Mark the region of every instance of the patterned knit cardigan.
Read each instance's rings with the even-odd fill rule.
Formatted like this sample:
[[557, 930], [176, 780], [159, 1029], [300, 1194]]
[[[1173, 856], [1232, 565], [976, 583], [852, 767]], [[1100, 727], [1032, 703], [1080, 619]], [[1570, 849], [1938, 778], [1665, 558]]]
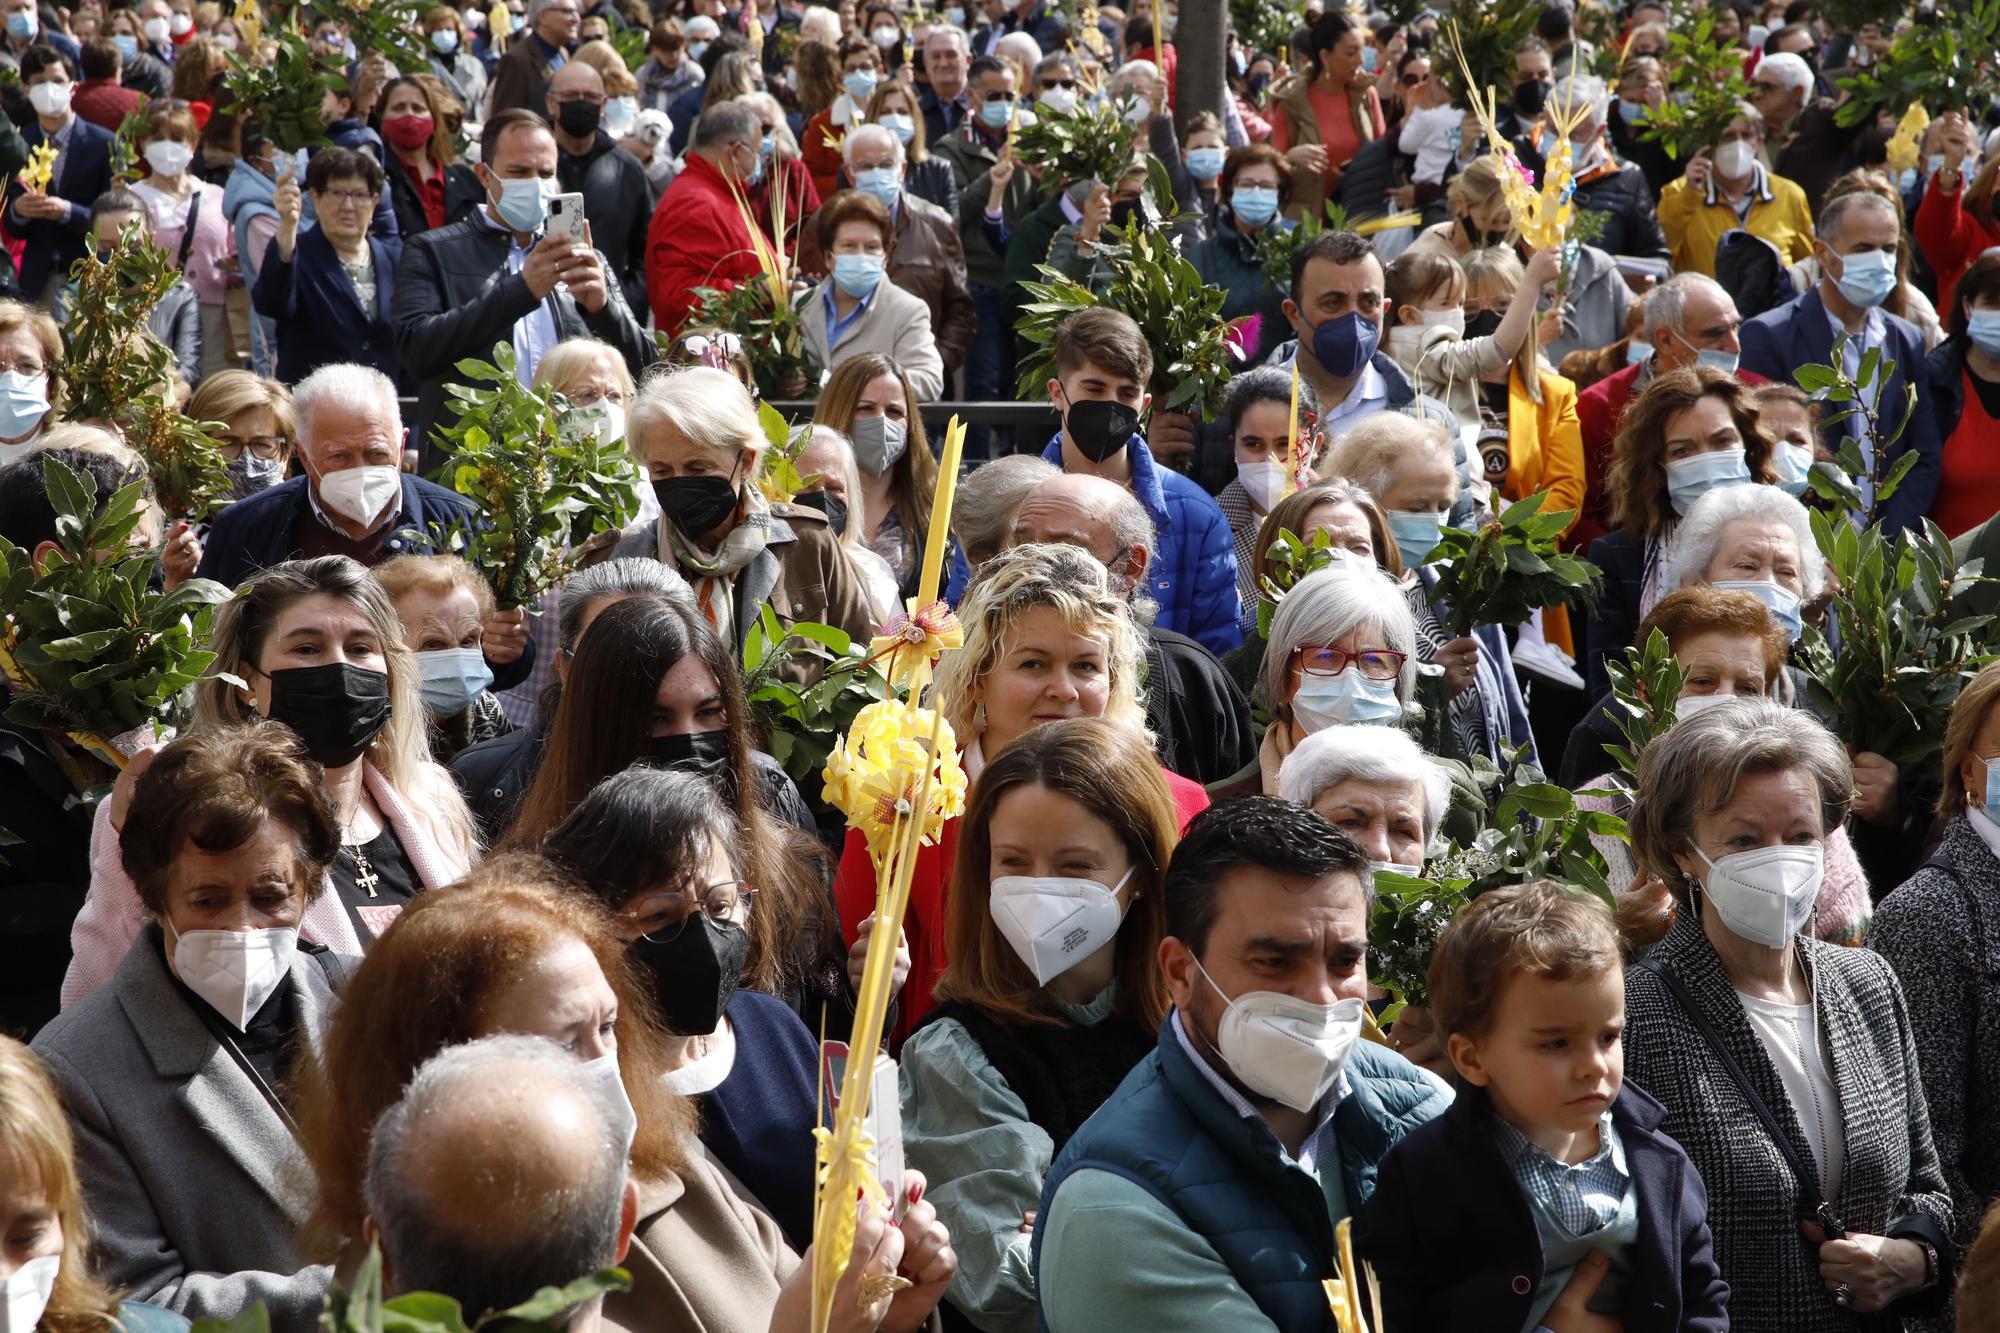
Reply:
[[[1668, 1108], [1662, 1129], [1682, 1145], [1706, 1182], [1716, 1259], [1731, 1290], [1730, 1316], [1735, 1333], [1837, 1333], [1901, 1327], [1899, 1319], [1856, 1315], [1836, 1305], [1818, 1273], [1816, 1250], [1799, 1236], [1796, 1223], [1819, 1199], [1800, 1207], [1799, 1184], [1715, 1051], [1662, 979], [1642, 965], [1626, 973], [1625, 1073]], [[1950, 1289], [1952, 1205], [1933, 1143], [1911, 1026], [1899, 985], [1889, 965], [1875, 953], [1799, 939], [1812, 974], [1826, 1054], [1839, 1095], [1847, 1158], [1835, 1210], [1851, 1233], [1926, 1239], [1938, 1248], [1942, 1281], [1895, 1306], [1895, 1316], [1921, 1316], [1942, 1303]], [[1694, 911], [1682, 911], [1651, 958], [1680, 978], [1809, 1168], [1814, 1158], [1794, 1107]]]

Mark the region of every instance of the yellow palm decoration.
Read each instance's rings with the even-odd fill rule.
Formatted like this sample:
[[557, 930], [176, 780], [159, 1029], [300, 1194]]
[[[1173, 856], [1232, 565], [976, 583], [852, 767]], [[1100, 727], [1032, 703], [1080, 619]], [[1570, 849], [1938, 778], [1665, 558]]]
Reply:
[[238, 30], [239, 48], [247, 59], [254, 61], [262, 33], [262, 18], [255, 0], [239, 0], [231, 17]]
[[1540, 189], [1497, 127], [1497, 93], [1491, 88], [1479, 90], [1462, 47], [1455, 23], [1446, 32], [1446, 45], [1460, 66], [1466, 87], [1470, 88], [1473, 111], [1487, 137], [1491, 157], [1517, 233], [1536, 251], [1562, 244], [1572, 217], [1571, 200], [1574, 190], [1570, 134], [1591, 117], [1592, 109], [1574, 99], [1573, 81], [1564, 88], [1560, 102], [1545, 107], [1544, 120], [1556, 136], [1555, 150], [1546, 163]]
[[45, 192], [53, 180], [53, 168], [59, 154], [54, 145], [44, 140], [32, 150], [29, 161], [20, 171], [17, 178], [27, 191], [37, 193]]
[[[1364, 1263], [1357, 1268], [1351, 1241], [1352, 1218], [1343, 1218], [1336, 1224], [1337, 1264], [1340, 1276], [1322, 1282], [1328, 1294], [1337, 1333], [1377, 1333], [1381, 1316], [1381, 1298], [1379, 1285], [1372, 1269]], [[1372, 1322], [1362, 1308], [1360, 1297], [1364, 1284], [1368, 1293], [1369, 1307], [1374, 1317]]]
[[1912, 102], [1905, 111], [1886, 147], [1887, 165], [1896, 173], [1916, 167], [1919, 159], [1919, 141], [1931, 120], [1921, 103]]

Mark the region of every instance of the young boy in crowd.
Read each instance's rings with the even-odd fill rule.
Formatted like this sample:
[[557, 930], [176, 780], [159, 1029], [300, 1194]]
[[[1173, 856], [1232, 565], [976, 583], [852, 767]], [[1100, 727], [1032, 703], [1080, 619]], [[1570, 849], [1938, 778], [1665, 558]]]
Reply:
[[1680, 1146], [1658, 1130], [1666, 1112], [1651, 1096], [1623, 1081], [1624, 961], [1611, 911], [1597, 899], [1546, 880], [1485, 893], [1460, 913], [1436, 948], [1429, 974], [1431, 1012], [1457, 1075], [1459, 1095], [1447, 1113], [1416, 1130], [1387, 1154], [1356, 1245], [1381, 1279], [1384, 1327], [1392, 1332], [1521, 1333], [1568, 1326], [1586, 1311], [1619, 1319], [1624, 1333], [1726, 1330], [1728, 1289], [1713, 1258], [1703, 1182]]

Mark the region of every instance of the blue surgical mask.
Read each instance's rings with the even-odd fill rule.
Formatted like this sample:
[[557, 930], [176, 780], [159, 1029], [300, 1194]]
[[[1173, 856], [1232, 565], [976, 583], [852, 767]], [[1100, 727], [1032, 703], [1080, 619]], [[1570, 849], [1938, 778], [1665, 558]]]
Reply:
[[1218, 147], [1202, 147], [1188, 150], [1186, 157], [1186, 165], [1191, 176], [1197, 181], [1205, 184], [1218, 178], [1222, 170], [1226, 154], [1225, 149]]
[[883, 256], [868, 254], [847, 254], [834, 256], [833, 279], [838, 288], [851, 297], [866, 298], [874, 292], [883, 278]]
[[1618, 103], [1622, 121], [1628, 126], [1636, 126], [1644, 122], [1651, 108], [1644, 102], [1620, 97]]
[[901, 194], [900, 173], [894, 168], [882, 167], [861, 170], [855, 183], [859, 190], [873, 197], [886, 208], [892, 208]]
[[1926, 159], [1925, 172], [1926, 177], [1933, 175], [1942, 169], [1946, 161], [1946, 154], [1932, 154]]
[[1836, 285], [1843, 296], [1854, 305], [1865, 309], [1879, 306], [1896, 287], [1898, 279], [1895, 271], [1896, 255], [1888, 251], [1869, 251], [1842, 256], [1842, 269]]
[[1390, 534], [1395, 541], [1406, 568], [1416, 568], [1427, 562], [1431, 553], [1439, 543], [1444, 515], [1433, 512], [1386, 510], [1385, 514]]
[[1898, 176], [1897, 185], [1898, 192], [1906, 194], [1916, 186], [1918, 174], [1915, 166], [1903, 170]]
[[1736, 374], [1741, 354], [1721, 349], [1697, 349], [1697, 358], [1698, 364], [1732, 376]]
[[9, 370], [0, 373], [0, 438], [17, 441], [37, 429], [49, 413], [50, 405], [47, 395], [47, 375], [28, 376]]
[[1778, 485], [1793, 497], [1802, 497], [1808, 488], [1811, 468], [1815, 460], [1813, 451], [1787, 441], [1780, 441], [1773, 454], [1773, 462], [1779, 478]]
[[1376, 73], [1378, 62], [1378, 54], [1375, 48], [1364, 46], [1362, 53], [1362, 68], [1369, 73]]
[[35, 14], [31, 11], [21, 11], [8, 14], [6, 18], [6, 28], [9, 36], [23, 40], [32, 39], [40, 28]]
[[1264, 227], [1274, 218], [1278, 210], [1279, 194], [1276, 188], [1238, 185], [1232, 192], [1230, 200], [1231, 212], [1236, 219], [1252, 227]]
[[430, 716], [441, 718], [456, 716], [466, 711], [495, 680], [479, 648], [458, 648], [415, 653], [421, 676], [420, 694]]
[[776, 142], [775, 133], [764, 133], [761, 138], [759, 148], [760, 157], [769, 158], [773, 156], [776, 150]]
[[1311, 353], [1327, 374], [1340, 378], [1356, 375], [1369, 363], [1376, 351], [1380, 335], [1379, 326], [1363, 317], [1357, 310], [1326, 319], [1312, 330]]
[[1974, 309], [1969, 313], [1967, 331], [1972, 342], [1989, 355], [2000, 357], [2000, 309]]
[[1309, 735], [1333, 725], [1392, 725], [1401, 718], [1403, 710], [1397, 694], [1397, 681], [1370, 681], [1351, 665], [1337, 676], [1304, 675], [1291, 703], [1293, 713]]
[[846, 74], [841, 84], [852, 102], [857, 108], [865, 105], [880, 81], [873, 69], [857, 69]]
[[981, 123], [991, 129], [1004, 129], [1009, 125], [1013, 114], [1013, 103], [1011, 98], [982, 102], [979, 112]]
[[1651, 358], [1654, 349], [1652, 345], [1633, 337], [1628, 343], [1627, 364], [1636, 364]]
[[1684, 516], [1699, 498], [1709, 490], [1732, 485], [1751, 483], [1752, 478], [1747, 466], [1745, 450], [1739, 449], [1710, 451], [1666, 463], [1670, 501], [1677, 514]]
[[883, 128], [890, 130], [906, 147], [913, 141], [915, 133], [915, 122], [911, 116], [900, 113], [887, 113], [878, 117], [878, 124]]
[[1985, 792], [1981, 812], [1990, 820], [2000, 822], [2000, 754], [1988, 758], [1982, 756], [1982, 761], [1985, 765]]
[[441, 29], [431, 33], [430, 40], [435, 50], [441, 55], [451, 56], [458, 48], [459, 40], [457, 32], [451, 29]]
[[118, 49], [122, 61], [128, 64], [136, 59], [139, 53], [138, 39], [130, 34], [118, 33], [111, 36], [112, 43]]
[[535, 177], [522, 179], [501, 179], [501, 195], [494, 207], [499, 220], [516, 232], [529, 233], [540, 229], [546, 219], [549, 201], [561, 190], [556, 180]]
[[945, 12], [947, 23], [956, 28], [963, 28], [966, 22], [967, 12], [963, 7], [953, 6], [947, 8]]
[[761, 152], [754, 158], [752, 168], [749, 175], [744, 179], [743, 184], [747, 187], [755, 187], [763, 180], [765, 173], [765, 157]]
[[698, 62], [709, 46], [709, 42], [704, 40], [697, 40], [686, 43], [686, 55], [690, 59]]
[[1541, 155], [1546, 162], [1554, 154], [1557, 142], [1557, 137], [1553, 131], [1545, 130], [1540, 137], [1538, 147]]
[[1796, 642], [1802, 635], [1801, 601], [1799, 597], [1770, 579], [1716, 581], [1711, 586], [1718, 590], [1748, 592], [1765, 605], [1774, 619], [1787, 631], [1790, 641]]

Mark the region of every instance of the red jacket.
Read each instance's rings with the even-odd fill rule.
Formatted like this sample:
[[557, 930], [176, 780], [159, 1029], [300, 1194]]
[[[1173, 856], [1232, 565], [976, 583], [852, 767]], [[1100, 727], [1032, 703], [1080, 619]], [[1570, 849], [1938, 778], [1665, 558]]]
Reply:
[[684, 167], [663, 194], [651, 220], [647, 239], [646, 284], [657, 328], [670, 335], [677, 334], [694, 308], [693, 288], [706, 286], [728, 291], [761, 271], [748, 226], [727, 179], [701, 153], [689, 152]]
[[[919, 848], [914, 867], [904, 925], [912, 960], [909, 976], [900, 994], [898, 1018], [890, 1039], [897, 1048], [933, 1006], [932, 990], [946, 968], [945, 886], [955, 858], [959, 819], [951, 819], [943, 826], [937, 845]], [[862, 834], [850, 829], [834, 886], [844, 941], [851, 947], [861, 922], [875, 911], [877, 891], [875, 869]], [[1174, 800], [1182, 831], [1209, 803], [1206, 789], [1168, 770], [1160, 770]]]
[[1916, 242], [1937, 278], [1939, 298], [1937, 308], [1940, 320], [1949, 328], [1955, 303], [1955, 284], [1986, 249], [2000, 244], [2000, 230], [1988, 227], [1964, 207], [1965, 180], [1961, 175], [1959, 188], [1948, 193], [1940, 188], [1934, 174], [1926, 188], [1912, 228]]
[[[1577, 397], [1577, 411], [1581, 428], [1586, 470], [1586, 494], [1583, 513], [1564, 541], [1567, 548], [1587, 554], [1591, 543], [1611, 530], [1611, 498], [1606, 480], [1613, 446], [1635, 384], [1645, 363], [1633, 363], [1586, 389]], [[1736, 377], [1744, 384], [1754, 386], [1770, 382], [1765, 377], [1751, 372], [1739, 370]]]
[[84, 120], [116, 134], [125, 117], [145, 104], [144, 96], [134, 90], [122, 87], [115, 78], [85, 79], [76, 86], [72, 99], [72, 111]]

